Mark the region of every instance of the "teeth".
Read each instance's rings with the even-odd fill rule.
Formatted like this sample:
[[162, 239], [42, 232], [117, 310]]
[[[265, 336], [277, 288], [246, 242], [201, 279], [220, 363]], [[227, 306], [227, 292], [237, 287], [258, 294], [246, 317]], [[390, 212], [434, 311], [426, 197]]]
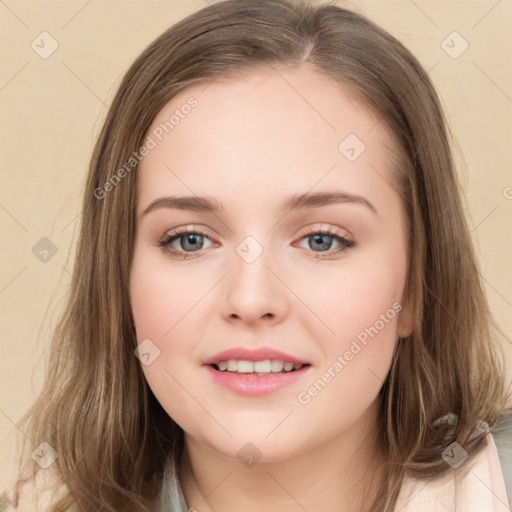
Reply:
[[284, 366], [284, 362], [283, 361], [275, 360], [271, 362], [271, 368], [272, 372], [280, 372], [282, 371]]
[[255, 362], [244, 360], [234, 360], [222, 361], [217, 364], [217, 368], [221, 371], [237, 372], [247, 374], [251, 373], [260, 374], [280, 373], [285, 372], [289, 372], [293, 370], [299, 370], [303, 365], [299, 363], [295, 364], [291, 362], [287, 362], [280, 360], [274, 360], [266, 359], [268, 360], [255, 361]]
[[[267, 360], [261, 361], [257, 361], [253, 363], [253, 371], [259, 373], [269, 373], [272, 371], [272, 367], [271, 360]], [[239, 364], [239, 369], [240, 367], [240, 362]]]
[[[237, 368], [239, 373], [253, 373], [254, 371], [254, 363], [250, 361], [241, 360], [237, 362], [235, 360], [235, 364], [237, 364], [238, 368]], [[232, 362], [230, 361], [229, 360], [228, 365]]]

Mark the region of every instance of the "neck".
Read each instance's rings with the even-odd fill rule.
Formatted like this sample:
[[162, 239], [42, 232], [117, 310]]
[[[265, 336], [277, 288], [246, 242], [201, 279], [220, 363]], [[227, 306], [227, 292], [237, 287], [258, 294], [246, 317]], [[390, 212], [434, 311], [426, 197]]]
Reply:
[[285, 512], [295, 510], [321, 510], [325, 512], [370, 512], [383, 478], [383, 453], [379, 445], [376, 425], [378, 405], [374, 404], [364, 415], [337, 437], [322, 445], [280, 461], [268, 462], [261, 461], [251, 467], [246, 467], [237, 460], [218, 453], [185, 433], [185, 448], [179, 465], [184, 496], [189, 510], [195, 509], [199, 512], [240, 512], [254, 512], [264, 510], [270, 512]]

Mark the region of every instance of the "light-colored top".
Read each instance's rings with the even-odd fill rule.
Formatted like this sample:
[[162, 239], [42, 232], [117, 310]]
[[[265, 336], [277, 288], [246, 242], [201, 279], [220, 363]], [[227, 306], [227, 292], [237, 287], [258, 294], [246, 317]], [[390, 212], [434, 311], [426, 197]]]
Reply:
[[[437, 512], [441, 510], [448, 512], [510, 512], [510, 508], [502, 469], [495, 442], [492, 435], [488, 434], [486, 438], [487, 442], [485, 448], [476, 454], [471, 456], [460, 465], [453, 468], [439, 477], [426, 483], [426, 480], [409, 477], [404, 479], [397, 503], [395, 507], [395, 512]], [[451, 465], [456, 466], [458, 462], [465, 458], [465, 453], [455, 446], [452, 450], [447, 452], [445, 460], [455, 460]]]
[[[497, 449], [492, 434], [487, 434], [485, 447], [477, 453], [470, 456], [460, 465], [431, 480], [420, 479], [408, 476], [404, 479], [395, 508], [395, 512], [508, 512], [512, 510], [509, 504], [502, 467]], [[47, 512], [52, 501], [49, 493], [28, 492], [22, 496], [18, 508], [8, 507], [6, 512]], [[171, 493], [174, 497], [170, 508], [165, 507], [166, 512], [171, 509], [175, 512], [188, 512], [178, 481], [173, 479]], [[454, 448], [453, 452], [448, 451], [445, 460], [452, 462], [452, 466], [464, 458], [464, 453]], [[512, 454], [508, 448], [505, 460], [501, 447], [503, 463], [511, 460]], [[507, 433], [507, 442], [511, 442], [510, 429]]]

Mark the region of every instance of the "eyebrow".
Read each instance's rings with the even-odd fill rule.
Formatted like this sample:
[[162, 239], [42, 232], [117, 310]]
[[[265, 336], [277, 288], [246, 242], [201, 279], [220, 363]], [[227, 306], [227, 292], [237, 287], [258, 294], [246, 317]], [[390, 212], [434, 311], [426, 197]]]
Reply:
[[[341, 192], [323, 192], [296, 194], [288, 197], [283, 203], [281, 209], [285, 211], [288, 210], [313, 209], [334, 204], [345, 203], [362, 205], [366, 207], [374, 213], [378, 215], [376, 208], [364, 197], [339, 191]], [[183, 210], [189, 210], [197, 212], [205, 212], [214, 214], [223, 211], [223, 205], [213, 198], [208, 197], [190, 196], [179, 197], [177, 196], [167, 196], [156, 199], [150, 203], [140, 216], [144, 216], [155, 210], [163, 208], [173, 208]]]

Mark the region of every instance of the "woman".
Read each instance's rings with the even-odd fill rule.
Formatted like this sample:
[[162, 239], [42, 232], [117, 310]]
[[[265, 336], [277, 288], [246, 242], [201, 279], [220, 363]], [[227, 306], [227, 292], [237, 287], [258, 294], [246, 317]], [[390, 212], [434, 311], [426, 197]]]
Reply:
[[318, 6], [282, 0], [230, 0], [209, 6], [170, 28], [148, 47], [129, 69], [116, 95], [91, 160], [71, 295], [54, 340], [53, 355], [43, 392], [25, 418], [35, 455], [27, 467], [38, 495], [43, 496], [36, 474], [60, 492], [44, 505], [51, 510], [246, 510], [390, 511], [395, 510], [506, 510], [505, 479], [491, 429], [506, 431], [508, 397], [494, 328], [483, 292], [463, 208], [441, 107], [427, 73], [400, 43], [362, 16], [331, 5]]

